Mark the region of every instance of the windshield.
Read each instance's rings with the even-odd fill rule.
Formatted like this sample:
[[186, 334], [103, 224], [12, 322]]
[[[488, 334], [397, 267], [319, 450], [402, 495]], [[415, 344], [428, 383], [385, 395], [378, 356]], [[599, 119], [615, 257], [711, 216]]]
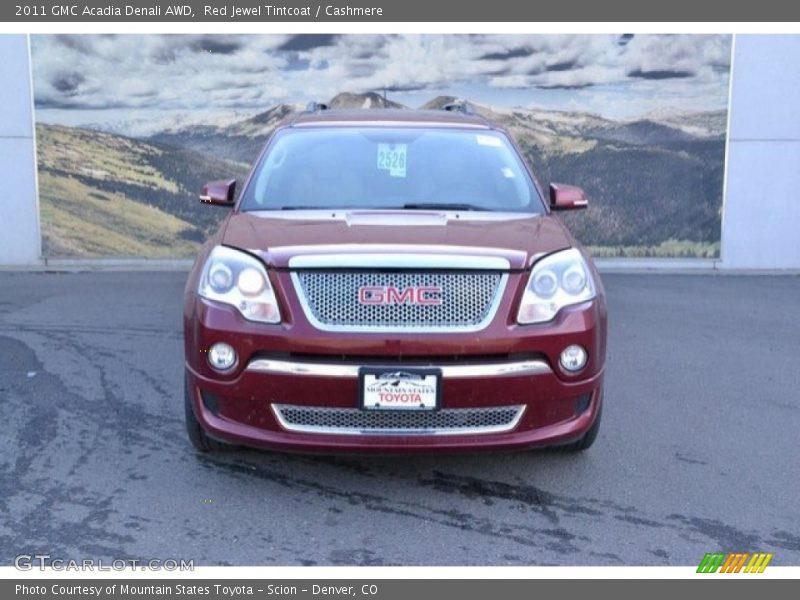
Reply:
[[543, 212], [542, 202], [516, 151], [502, 133], [486, 130], [464, 130], [370, 127], [288, 129], [279, 132], [261, 161], [243, 196], [241, 210], [342, 209], [438, 209]]

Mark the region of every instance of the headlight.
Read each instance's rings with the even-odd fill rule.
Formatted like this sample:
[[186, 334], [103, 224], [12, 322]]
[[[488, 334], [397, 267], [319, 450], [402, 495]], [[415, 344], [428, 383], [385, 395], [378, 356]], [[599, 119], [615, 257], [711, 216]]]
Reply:
[[523, 325], [551, 321], [563, 307], [587, 301], [595, 297], [596, 289], [587, 265], [579, 251], [574, 248], [552, 254], [542, 259], [534, 265], [522, 299], [518, 315], [518, 322]]
[[198, 292], [201, 297], [234, 306], [247, 320], [269, 323], [279, 323], [281, 319], [275, 295], [268, 278], [266, 270], [261, 262], [246, 253], [223, 246], [218, 246], [213, 249], [204, 266]]

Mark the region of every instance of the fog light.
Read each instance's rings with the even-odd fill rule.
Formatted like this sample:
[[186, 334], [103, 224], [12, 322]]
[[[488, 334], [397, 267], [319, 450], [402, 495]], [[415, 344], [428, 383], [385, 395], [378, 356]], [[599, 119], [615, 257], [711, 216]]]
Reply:
[[209, 349], [208, 356], [209, 362], [214, 369], [221, 371], [225, 371], [231, 369], [235, 364], [237, 357], [235, 350], [229, 345], [225, 343], [216, 343]]
[[570, 345], [562, 351], [560, 358], [560, 364], [566, 371], [573, 372], [580, 371], [585, 365], [587, 361], [587, 354], [585, 349], [578, 345]]

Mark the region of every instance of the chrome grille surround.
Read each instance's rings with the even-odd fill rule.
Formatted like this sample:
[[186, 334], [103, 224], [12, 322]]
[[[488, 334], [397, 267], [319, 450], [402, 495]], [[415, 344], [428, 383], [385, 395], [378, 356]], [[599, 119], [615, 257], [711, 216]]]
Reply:
[[470, 435], [508, 432], [516, 427], [525, 411], [525, 405], [472, 408], [458, 408], [419, 411], [415, 410], [365, 410], [354, 408], [338, 408], [273, 404], [273, 411], [282, 428], [288, 431], [303, 433], [355, 435]]
[[[341, 262], [346, 268], [329, 268], [329, 264], [335, 264], [336, 255], [328, 255], [316, 269], [313, 261], [302, 260], [302, 268], [294, 268], [291, 274], [295, 290], [307, 318], [317, 329], [329, 331], [396, 332], [473, 332], [487, 327], [496, 314], [506, 286], [508, 261], [494, 257], [449, 257], [427, 256], [426, 260], [400, 255], [386, 257], [385, 263], [373, 257], [355, 256]], [[392, 286], [400, 290], [413, 286], [434, 286], [442, 288], [442, 302], [436, 306], [406, 303], [367, 305], [358, 303], [359, 288], [363, 286]]]

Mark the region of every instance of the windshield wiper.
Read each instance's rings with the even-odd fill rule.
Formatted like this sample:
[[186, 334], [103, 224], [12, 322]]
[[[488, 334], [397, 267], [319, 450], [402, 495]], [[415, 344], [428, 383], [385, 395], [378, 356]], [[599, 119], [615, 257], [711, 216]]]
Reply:
[[282, 206], [277, 209], [283, 211], [296, 210], [331, 210], [332, 207], [319, 206], [305, 205], [291, 205], [287, 206]]
[[420, 202], [418, 203], [408, 203], [403, 205], [402, 209], [422, 209], [468, 211], [485, 211], [490, 209], [476, 205], [461, 203], [450, 203]]
[[[461, 203], [432, 203], [421, 202], [419, 203], [407, 203], [398, 208], [405, 209], [440, 210], [469, 211], [486, 211], [490, 209], [476, 205]], [[289, 205], [279, 207], [273, 210], [289, 211], [298, 210], [357, 210], [343, 207], [331, 207], [307, 205]], [[378, 210], [387, 209], [391, 210], [396, 208], [392, 207], [377, 206], [373, 207], [362, 207], [358, 210]]]

